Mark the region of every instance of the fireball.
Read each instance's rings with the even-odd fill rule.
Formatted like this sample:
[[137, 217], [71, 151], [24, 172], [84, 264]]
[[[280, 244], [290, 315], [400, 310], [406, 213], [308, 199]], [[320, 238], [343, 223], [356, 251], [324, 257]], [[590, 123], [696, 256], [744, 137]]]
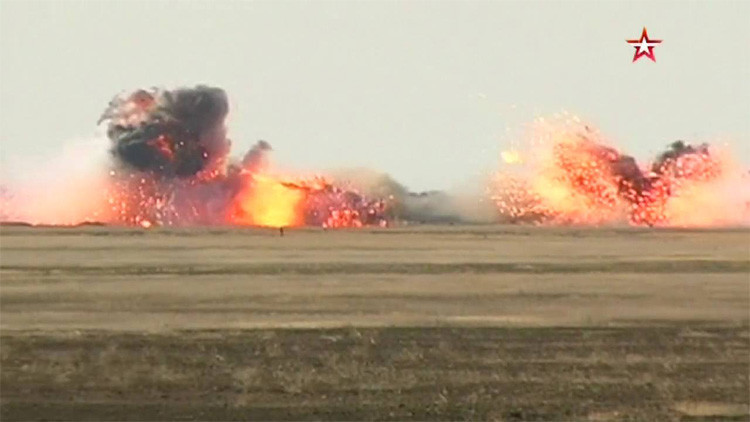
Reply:
[[235, 224], [268, 227], [283, 227], [298, 226], [304, 224], [303, 213], [303, 202], [306, 196], [302, 190], [290, 186], [273, 177], [266, 175], [257, 174], [249, 176], [246, 185], [238, 194], [234, 201], [234, 208], [229, 219]]
[[533, 157], [529, 162], [520, 163], [515, 158], [516, 154], [503, 153], [501, 157], [507, 164], [523, 164], [520, 172], [504, 170], [496, 174], [490, 186], [490, 198], [494, 201], [500, 216], [511, 221], [532, 221], [557, 224], [600, 224], [626, 222], [635, 225], [683, 226], [729, 224], [745, 224], [748, 220], [747, 204], [750, 197], [746, 189], [739, 189], [743, 173], [733, 166], [727, 155], [705, 145], [693, 146], [681, 141], [675, 142], [649, 166], [642, 167], [631, 157], [608, 145], [607, 141], [588, 126], [583, 126], [577, 118], [563, 122], [538, 121], [532, 141], [532, 150], [523, 156]]

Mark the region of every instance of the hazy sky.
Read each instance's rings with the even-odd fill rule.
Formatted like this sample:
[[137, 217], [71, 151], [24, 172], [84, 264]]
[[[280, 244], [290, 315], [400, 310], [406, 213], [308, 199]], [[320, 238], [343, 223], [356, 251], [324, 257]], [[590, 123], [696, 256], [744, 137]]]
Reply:
[[[96, 120], [114, 93], [139, 87], [208, 84], [226, 88], [232, 105], [228, 125], [236, 156], [260, 138], [274, 145], [276, 162], [295, 170], [363, 166], [385, 171], [414, 189], [446, 188], [496, 166], [499, 151], [511, 140], [505, 130], [517, 131], [536, 116], [566, 110], [594, 123], [620, 147], [640, 158], [648, 158], [675, 138], [703, 141], [728, 138], [743, 161], [750, 161], [750, 2], [475, 2], [340, 1], [336, 2], [124, 2], [92, 1], [0, 2], [0, 162], [4, 175], [30, 157], [53, 157], [73, 140], [94, 137]], [[651, 38], [664, 40], [655, 50], [657, 63], [644, 59], [632, 64], [633, 48], [624, 40], [638, 37], [645, 25]]]

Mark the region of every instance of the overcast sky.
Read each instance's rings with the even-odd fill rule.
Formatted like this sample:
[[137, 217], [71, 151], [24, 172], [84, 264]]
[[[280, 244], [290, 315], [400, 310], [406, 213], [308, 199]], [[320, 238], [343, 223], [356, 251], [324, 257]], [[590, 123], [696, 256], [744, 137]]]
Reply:
[[[750, 162], [750, 2], [468, 2], [345, 1], [329, 2], [122, 2], [92, 1], [2, 1], [0, 9], [0, 162], [4, 178], [25, 159], [56, 156], [68, 142], [94, 137], [96, 120], [114, 93], [139, 87], [208, 84], [226, 88], [232, 105], [228, 126], [237, 156], [260, 138], [274, 145], [276, 161], [292, 169], [321, 169], [360, 166], [385, 171], [415, 190], [446, 188], [494, 167], [511, 134], [538, 116], [566, 110], [591, 122], [622, 148], [645, 160], [676, 138], [701, 141], [730, 140], [739, 156]], [[655, 50], [656, 64], [644, 58], [632, 64], [633, 48], [624, 40], [638, 37], [645, 25], [651, 38], [664, 40]]]

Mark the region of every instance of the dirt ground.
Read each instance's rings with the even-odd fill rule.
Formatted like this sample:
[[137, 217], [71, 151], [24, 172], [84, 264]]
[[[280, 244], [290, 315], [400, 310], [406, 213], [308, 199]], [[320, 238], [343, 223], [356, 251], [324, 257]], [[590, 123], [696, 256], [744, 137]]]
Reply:
[[172, 229], [138, 230], [98, 227], [64, 228], [1, 227], [0, 232], [0, 416], [2, 420], [56, 419], [121, 420], [375, 419], [408, 420], [750, 420], [750, 230], [685, 230], [549, 228], [493, 226], [447, 226], [349, 231], [287, 230], [282, 238], [276, 230], [242, 229]]

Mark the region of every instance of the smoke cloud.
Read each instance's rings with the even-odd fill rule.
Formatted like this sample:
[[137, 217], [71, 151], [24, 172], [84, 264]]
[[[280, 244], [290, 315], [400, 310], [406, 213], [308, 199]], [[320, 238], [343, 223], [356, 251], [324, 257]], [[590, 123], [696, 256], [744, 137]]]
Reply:
[[226, 93], [218, 88], [201, 86], [190, 89], [139, 91], [125, 97], [119, 96], [112, 100], [99, 121], [108, 121], [107, 135], [112, 143], [112, 154], [122, 164], [140, 171], [147, 171], [167, 177], [190, 177], [207, 168], [220, 165], [229, 153], [230, 143], [226, 138], [224, 123], [229, 108]]
[[[107, 106], [98, 123], [105, 125], [110, 148], [110, 166], [73, 177], [71, 172], [55, 171], [55, 183], [42, 183], [55, 191], [46, 194], [31, 188], [16, 190], [0, 187], [0, 219], [26, 219], [34, 223], [77, 224], [87, 220], [133, 226], [246, 225], [278, 227], [308, 225], [335, 228], [414, 223], [464, 223], [607, 224], [624, 222], [636, 225], [691, 225], [746, 224], [750, 219], [750, 197], [747, 171], [730, 165], [730, 160], [706, 144], [694, 146], [680, 140], [673, 143], [650, 163], [640, 164], [634, 158], [609, 145], [600, 134], [576, 120], [573, 124], [544, 123], [529, 151], [504, 151], [502, 156], [509, 166], [486, 181], [478, 181], [450, 191], [413, 192], [385, 173], [359, 168], [335, 171], [330, 174], [301, 177], [276, 173], [271, 164], [272, 145], [261, 139], [240, 158], [233, 158], [224, 122], [229, 112], [227, 94], [220, 88], [201, 86], [171, 90], [154, 88], [116, 96]], [[107, 147], [87, 144], [85, 152], [76, 151], [75, 157], [92, 157]], [[70, 158], [63, 157], [55, 162], [69, 164]], [[62, 184], [57, 174], [70, 175]]]
[[112, 172], [112, 182], [108, 200], [113, 221], [123, 224], [148, 226], [153, 225], [233, 224], [266, 226], [313, 225], [328, 227], [352, 227], [387, 224], [389, 205], [385, 199], [368, 197], [350, 187], [339, 186], [322, 177], [297, 178], [273, 173], [270, 164], [271, 144], [260, 140], [239, 160], [232, 159], [224, 122], [229, 110], [226, 93], [219, 88], [199, 86], [194, 88], [139, 90], [131, 94], [116, 96], [100, 118], [100, 123], [105, 122], [113, 156], [118, 169]]

